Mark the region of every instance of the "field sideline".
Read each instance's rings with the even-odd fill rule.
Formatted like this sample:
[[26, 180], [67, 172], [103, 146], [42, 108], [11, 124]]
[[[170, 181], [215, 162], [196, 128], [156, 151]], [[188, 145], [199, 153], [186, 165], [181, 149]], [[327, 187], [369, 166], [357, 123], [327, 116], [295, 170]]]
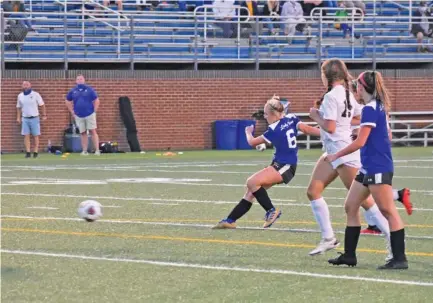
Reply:
[[[401, 205], [397, 205], [406, 224], [406, 245], [410, 268], [406, 271], [388, 272], [377, 271], [375, 266], [383, 264], [387, 253], [383, 236], [360, 236], [358, 266], [354, 268], [334, 267], [327, 264], [327, 259], [336, 255], [334, 251], [314, 258], [307, 255], [321, 238], [305, 193], [313, 166], [321, 150], [300, 150], [298, 171], [291, 184], [277, 186], [269, 191], [271, 200], [283, 210], [282, 216], [270, 230], [262, 230], [264, 211], [255, 203], [248, 215], [239, 221], [237, 230], [213, 230], [209, 228], [226, 216], [243, 195], [246, 177], [270, 163], [273, 151], [192, 151], [170, 157], [152, 152], [145, 154], [117, 154], [83, 157], [74, 154], [66, 157], [44, 154], [38, 159], [24, 159], [22, 155], [1, 155], [2, 299], [6, 302], [302, 302], [429, 302], [433, 291], [433, 165], [432, 148], [394, 148], [395, 168], [394, 188], [410, 187], [415, 208], [413, 216], [407, 216]], [[338, 237], [342, 242], [345, 218], [343, 203], [347, 192], [338, 179], [324, 192]], [[103, 204], [103, 219], [89, 224], [76, 216], [77, 204], [86, 199], [94, 199]]]

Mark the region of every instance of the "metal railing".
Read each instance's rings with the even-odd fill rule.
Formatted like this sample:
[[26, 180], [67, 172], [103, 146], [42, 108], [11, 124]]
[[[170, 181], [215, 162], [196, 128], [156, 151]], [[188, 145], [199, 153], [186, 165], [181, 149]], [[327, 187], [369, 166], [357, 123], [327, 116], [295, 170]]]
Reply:
[[[339, 56], [336, 48], [342, 46], [349, 56], [343, 58], [350, 62], [360, 62], [376, 64], [377, 50], [387, 45], [377, 45], [377, 38], [398, 40], [402, 39], [417, 40], [405, 29], [406, 22], [404, 17], [393, 16], [389, 17], [375, 15], [366, 20], [355, 20], [356, 16], [349, 16], [347, 21], [352, 27], [352, 36], [348, 39], [333, 37], [330, 42], [329, 36], [338, 33], [334, 28], [335, 20], [329, 12], [334, 9], [328, 9], [328, 17], [315, 16], [314, 12], [323, 12], [324, 9], [313, 11], [313, 17], [301, 23], [313, 31], [291, 36], [274, 36], [266, 33], [266, 29], [269, 25], [284, 27], [289, 23], [280, 17], [275, 17], [276, 21], [269, 22], [263, 16], [239, 16], [236, 21], [227, 22], [237, 26], [237, 36], [233, 39], [216, 38], [221, 29], [212, 22], [221, 23], [226, 22], [221, 20], [214, 21], [209, 13], [149, 12], [134, 12], [110, 14], [106, 16], [100, 16], [100, 12], [94, 12], [89, 16], [86, 9], [74, 12], [55, 12], [33, 13], [32, 21], [38, 25], [38, 33], [32, 33], [22, 45], [29, 45], [35, 37], [46, 37], [51, 34], [64, 37], [64, 60], [67, 61], [66, 45], [69, 40], [85, 42], [92, 41], [101, 43], [88, 48], [89, 57], [84, 61], [90, 61], [95, 49], [110, 55], [109, 46], [116, 46], [115, 57], [122, 63], [126, 57], [133, 68], [135, 62], [164, 62], [170, 59], [156, 58], [158, 48], [163, 47], [167, 53], [176, 48], [185, 48], [189, 50], [185, 55], [183, 49], [172, 54], [178, 54], [178, 58], [169, 57], [172, 62], [192, 62], [197, 70], [198, 62], [229, 62], [252, 63], [259, 69], [260, 63], [289, 62], [320, 63], [330, 57], [329, 53], [333, 52], [332, 56]], [[2, 30], [1, 43], [2, 66], [5, 61], [5, 44], [10, 45], [14, 41], [6, 41]], [[29, 19], [29, 17], [14, 17], [15, 13], [9, 12], [6, 19], [2, 11], [1, 18], [3, 23], [13, 20]], [[216, 50], [225, 53], [236, 52], [235, 56], [226, 56], [220, 59], [213, 56]], [[433, 58], [425, 54], [415, 59], [433, 63]], [[394, 24], [398, 29], [382, 29], [382, 24]], [[19, 60], [26, 60], [27, 50], [19, 53]], [[112, 39], [108, 41], [107, 29], [111, 30]], [[384, 54], [380, 59], [383, 63], [387, 60]], [[50, 41], [44, 44], [49, 52]], [[12, 52], [8, 51], [6, 59], [10, 58]], [[110, 57], [105, 61], [110, 62], [114, 59]], [[213, 32], [213, 38], [210, 37], [209, 31]], [[248, 36], [243, 36], [245, 29]], [[371, 59], [367, 53], [372, 53]], [[386, 33], [393, 33], [388, 37]], [[400, 35], [394, 36], [397, 31]], [[361, 50], [363, 55], [358, 55]]]
[[[429, 143], [433, 143], [433, 111], [409, 111], [407, 112], [390, 112], [390, 120], [389, 122], [392, 135], [392, 143], [404, 144], [409, 146], [413, 142], [421, 143], [424, 147], [428, 147]], [[306, 149], [310, 149], [312, 145], [319, 145], [323, 142], [315, 137], [306, 134], [305, 140], [296, 140], [300, 144], [305, 144]], [[309, 117], [309, 113], [296, 113], [297, 116], [304, 119]], [[407, 119], [407, 117], [417, 117], [415, 116], [428, 117], [432, 117], [429, 119]], [[312, 122], [303, 122], [307, 124], [315, 126], [318, 123]], [[423, 136], [414, 137], [414, 135], [421, 135]]]

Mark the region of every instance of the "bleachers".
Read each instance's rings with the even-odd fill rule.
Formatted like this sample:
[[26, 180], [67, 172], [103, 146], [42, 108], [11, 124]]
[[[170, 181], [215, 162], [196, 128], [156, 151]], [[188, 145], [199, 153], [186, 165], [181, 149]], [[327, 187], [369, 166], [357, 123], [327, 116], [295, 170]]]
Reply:
[[[223, 39], [221, 28], [215, 25], [213, 18], [190, 12], [179, 12], [177, 5], [171, 4], [163, 4], [151, 12], [147, 6], [144, 10], [138, 10], [135, 1], [124, 1], [124, 11], [118, 13], [115, 6], [105, 9], [86, 10], [82, 11], [79, 4], [74, 7], [68, 4], [66, 14], [64, 0], [32, 0], [26, 1], [36, 32], [30, 32], [24, 42], [11, 50], [11, 43], [5, 43], [4, 58], [6, 62], [45, 61], [62, 62], [66, 59], [71, 62], [131, 62], [208, 62], [226, 60], [244, 62], [306, 62], [315, 62], [331, 57], [338, 57], [350, 62], [371, 62], [374, 51], [377, 62], [399, 61], [410, 62], [433, 62], [433, 53], [417, 53], [417, 42], [409, 30], [410, 13], [408, 9], [403, 9], [391, 2], [379, 1], [375, 11], [371, 0], [367, 5], [367, 12], [362, 21], [354, 22], [353, 37], [345, 39], [342, 32], [334, 28], [334, 14], [328, 10], [328, 17], [318, 21], [316, 16], [311, 23], [311, 33], [305, 35], [299, 32], [293, 37], [285, 37], [280, 29], [279, 36], [272, 36], [263, 21], [250, 18], [250, 29], [245, 22], [240, 25], [242, 29], [239, 38]], [[400, 2], [400, 6], [408, 7], [408, 1]], [[14, 18], [11, 14], [6, 20]], [[257, 34], [255, 28], [260, 28]]]

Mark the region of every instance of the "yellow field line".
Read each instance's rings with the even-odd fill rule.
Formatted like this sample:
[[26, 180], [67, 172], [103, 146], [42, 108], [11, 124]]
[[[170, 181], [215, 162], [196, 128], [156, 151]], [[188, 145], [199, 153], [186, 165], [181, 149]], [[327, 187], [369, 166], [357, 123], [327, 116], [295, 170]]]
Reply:
[[[215, 219], [178, 219], [162, 218], [164, 219], [151, 218], [147, 219], [147, 218], [124, 219], [114, 218], [104, 218], [104, 220], [126, 221], [149, 222], [161, 222], [184, 223], [192, 222], [197, 223], [204, 222], [211, 223], [215, 223], [219, 220]], [[46, 221], [53, 220], [57, 220], [53, 218], [1, 218], [2, 221], [35, 221], [42, 220], [40, 221], [48, 220]], [[291, 225], [289, 224], [300, 225], [317, 225], [317, 223], [313, 221], [292, 221], [278, 220], [277, 223], [280, 224], [286, 224]], [[406, 224], [405, 227], [418, 228], [433, 228], [433, 225], [415, 224]], [[247, 223], [263, 223], [263, 220], [242, 220], [242, 222]], [[332, 221], [332, 225], [341, 226], [345, 226], [347, 223], [333, 222]]]
[[[115, 233], [93, 232], [79, 232], [69, 231], [47, 230], [16, 228], [1, 228], [2, 231], [13, 232], [19, 232], [36, 233], [58, 235], [69, 235], [89, 237], [108, 237], [130, 239], [155, 240], [177, 241], [188, 242], [209, 243], [228, 244], [251, 245], [274, 247], [304, 248], [315, 248], [315, 245], [303, 244], [292, 244], [276, 242], [247, 241], [245, 240], [228, 240], [216, 239], [198, 238], [176, 237], [149, 235], [143, 235], [123, 234]], [[358, 252], [376, 253], [381, 254], [387, 254], [388, 252], [384, 250], [364, 249], [357, 249]], [[406, 252], [407, 255], [418, 256], [433, 257], [433, 253], [415, 252]]]

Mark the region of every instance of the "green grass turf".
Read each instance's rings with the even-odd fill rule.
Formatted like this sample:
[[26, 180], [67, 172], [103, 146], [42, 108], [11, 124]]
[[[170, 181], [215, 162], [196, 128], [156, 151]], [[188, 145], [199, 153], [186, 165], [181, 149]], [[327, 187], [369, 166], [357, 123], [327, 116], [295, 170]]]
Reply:
[[[289, 186], [279, 186], [269, 191], [276, 204], [297, 204], [281, 206], [283, 214], [273, 230], [254, 230], [246, 229], [215, 231], [207, 228], [226, 216], [244, 192], [242, 185], [250, 174], [264, 167], [271, 160], [271, 151], [260, 153], [253, 151], [219, 152], [189, 152], [173, 157], [156, 156], [156, 153], [91, 156], [84, 158], [74, 154], [64, 159], [53, 155], [43, 155], [38, 159], [23, 159], [23, 155], [2, 155], [2, 216], [27, 216], [32, 218], [2, 218], [2, 249], [60, 254], [184, 263], [313, 273], [337, 276], [355, 276], [377, 279], [433, 282], [433, 211], [415, 211], [411, 217], [401, 210], [408, 236], [429, 238], [408, 238], [406, 242], [410, 267], [409, 271], [379, 272], [374, 268], [384, 262], [386, 254], [383, 237], [362, 236], [359, 245], [359, 265], [355, 268], [340, 268], [328, 266], [327, 261], [335, 252], [313, 258], [307, 255], [320, 239], [320, 233], [295, 232], [288, 229], [317, 229], [305, 195], [305, 190], [314, 162], [320, 154], [319, 150], [301, 151], [297, 175]], [[44, 256], [2, 253], [2, 299], [7, 302], [284, 302], [428, 302], [433, 290], [431, 286], [406, 285], [266, 273], [223, 271], [200, 268], [179, 268], [137, 263], [84, 260]], [[395, 148], [394, 153], [396, 161], [395, 188], [410, 187], [415, 208], [432, 209], [433, 189], [433, 161], [431, 148]], [[203, 185], [147, 183], [112, 183], [88, 185], [54, 184], [9, 185], [15, 181], [52, 182], [56, 179], [67, 180], [93, 180], [122, 179], [152, 178], [205, 179], [196, 182]], [[103, 220], [93, 223], [76, 220], [76, 206], [86, 198], [73, 196], [108, 197], [115, 198], [94, 198], [106, 206], [119, 206], [119, 208], [104, 208]], [[238, 222], [240, 227], [261, 227], [264, 211], [255, 204], [249, 214]], [[346, 190], [341, 190], [341, 182], [337, 181], [324, 193], [328, 203], [336, 206], [343, 205]], [[334, 228], [340, 232], [344, 230], [345, 215], [343, 207], [330, 207]], [[52, 207], [57, 209], [37, 209], [28, 207]], [[157, 225], [152, 222], [162, 222], [168, 225]], [[343, 241], [343, 234], [337, 236]]]

